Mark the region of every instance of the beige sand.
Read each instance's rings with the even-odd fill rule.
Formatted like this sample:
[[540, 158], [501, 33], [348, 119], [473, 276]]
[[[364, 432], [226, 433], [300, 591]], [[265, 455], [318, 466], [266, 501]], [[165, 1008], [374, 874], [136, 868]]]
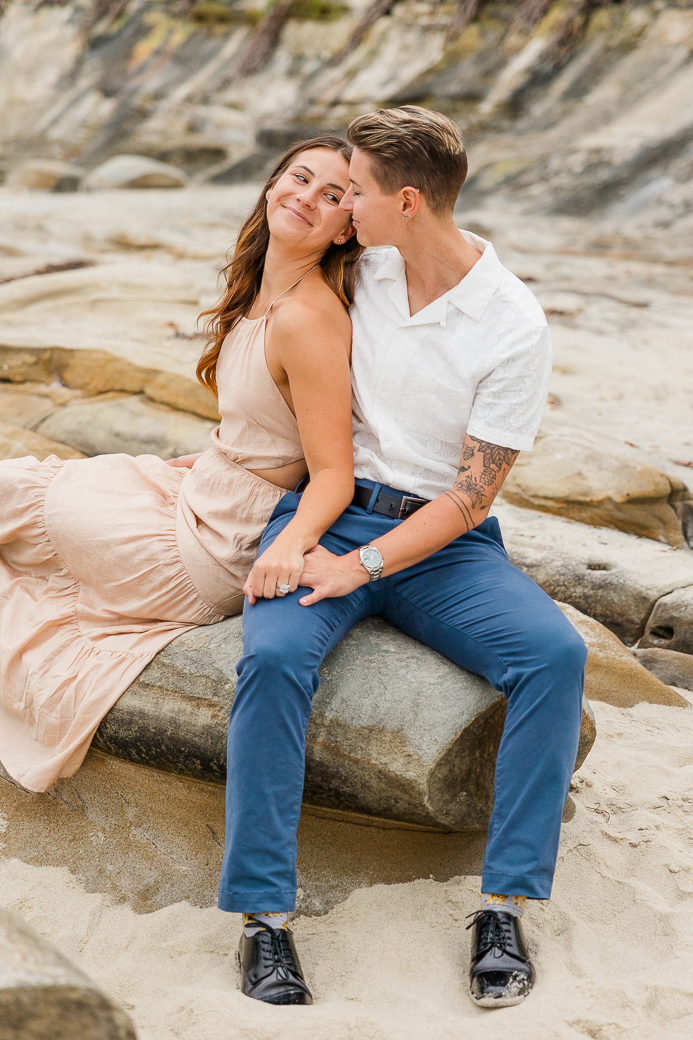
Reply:
[[665, 1034], [669, 1040], [690, 1040], [693, 1026], [693, 710], [648, 705], [623, 710], [596, 703], [599, 739], [574, 784], [575, 816], [564, 827], [554, 896], [549, 904], [531, 904], [525, 927], [540, 977], [536, 990], [521, 1007], [491, 1012], [475, 1009], [468, 1000], [465, 983], [468, 949], [465, 915], [476, 908], [478, 879], [462, 877], [443, 884], [432, 881], [360, 889], [325, 917], [297, 919], [294, 925], [306, 969], [317, 999], [313, 1008], [277, 1009], [250, 1002], [238, 992], [232, 954], [240, 919], [181, 903], [141, 916], [99, 894], [88, 894], [65, 869], [31, 867], [11, 859], [0, 864], [1, 900], [56, 943], [131, 1012], [142, 1040], [440, 1040], [453, 1037], [468, 1040], [546, 1040], [588, 1037], [598, 1040], [647, 1040]]

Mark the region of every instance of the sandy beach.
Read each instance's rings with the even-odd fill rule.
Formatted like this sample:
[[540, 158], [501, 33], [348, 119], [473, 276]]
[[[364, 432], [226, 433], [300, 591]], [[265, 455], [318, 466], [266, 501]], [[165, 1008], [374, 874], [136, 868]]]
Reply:
[[477, 908], [479, 877], [465, 875], [443, 883], [428, 880], [360, 888], [325, 916], [296, 918], [294, 929], [316, 1001], [312, 1008], [278, 1009], [250, 1001], [238, 992], [233, 954], [241, 919], [181, 902], [149, 914], [138, 914], [100, 894], [88, 893], [66, 869], [33, 867], [12, 859], [0, 863], [3, 903], [43, 933], [130, 1012], [141, 1040], [442, 1040], [449, 1037], [472, 1040], [570, 1040], [584, 1036], [596, 1040], [648, 1040], [663, 1033], [672, 1040], [688, 1040], [693, 1031], [693, 711], [644, 704], [627, 710], [596, 703], [598, 740], [573, 785], [574, 816], [564, 825], [555, 886], [550, 904], [533, 903], [525, 914], [526, 931], [540, 982], [523, 1006], [490, 1012], [473, 1007], [467, 995], [468, 934], [465, 916]]

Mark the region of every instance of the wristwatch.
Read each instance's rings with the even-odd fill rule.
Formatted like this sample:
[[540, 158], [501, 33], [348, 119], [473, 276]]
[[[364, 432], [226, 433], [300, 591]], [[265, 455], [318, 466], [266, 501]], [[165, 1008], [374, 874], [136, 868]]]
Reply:
[[359, 548], [359, 556], [360, 562], [370, 575], [370, 582], [375, 581], [381, 577], [384, 564], [383, 558], [378, 548], [372, 545], [366, 545]]

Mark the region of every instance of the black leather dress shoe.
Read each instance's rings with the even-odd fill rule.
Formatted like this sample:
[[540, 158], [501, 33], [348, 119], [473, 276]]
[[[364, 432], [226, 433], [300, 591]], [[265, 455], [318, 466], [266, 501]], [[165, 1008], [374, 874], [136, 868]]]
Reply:
[[473, 1001], [480, 1006], [494, 1008], [511, 1006], [520, 1003], [529, 993], [535, 981], [535, 972], [524, 942], [520, 921], [517, 916], [501, 911], [483, 910], [476, 913], [471, 924], [466, 927], [474, 929], [471, 954], [470, 981], [470, 991]]
[[274, 929], [258, 922], [258, 931], [250, 937], [242, 933], [237, 954], [237, 959], [241, 977], [241, 989], [246, 996], [275, 1005], [309, 1005], [313, 1003], [312, 996], [305, 982], [298, 955], [294, 944], [292, 932], [287, 928]]

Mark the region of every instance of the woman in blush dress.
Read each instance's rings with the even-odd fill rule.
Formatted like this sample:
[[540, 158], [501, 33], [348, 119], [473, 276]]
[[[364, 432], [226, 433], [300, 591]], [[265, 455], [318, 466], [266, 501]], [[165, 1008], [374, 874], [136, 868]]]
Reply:
[[[241, 231], [226, 272], [227, 286], [218, 306], [207, 313], [210, 342], [198, 365], [198, 377], [217, 394], [221, 419], [206, 453], [165, 462], [155, 456], [106, 455], [73, 461], [24, 459], [0, 461], [0, 762], [26, 788], [39, 792], [79, 769], [101, 719], [158, 651], [183, 631], [239, 613], [245, 598], [282, 596], [298, 587], [304, 556], [350, 502], [353, 492], [350, 373], [351, 326], [346, 309], [351, 301], [360, 251], [348, 213], [339, 207], [348, 186], [349, 148], [339, 138], [326, 136], [292, 147], [278, 163]], [[295, 519], [256, 561], [260, 536], [280, 498], [309, 475]]]

